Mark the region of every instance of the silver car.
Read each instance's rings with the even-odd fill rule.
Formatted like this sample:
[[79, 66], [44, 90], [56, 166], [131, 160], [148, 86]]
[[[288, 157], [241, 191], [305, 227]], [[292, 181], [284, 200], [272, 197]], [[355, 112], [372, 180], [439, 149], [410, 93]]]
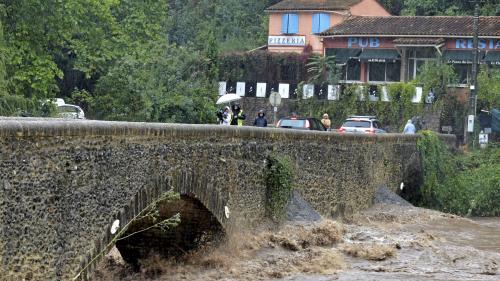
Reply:
[[378, 119], [374, 116], [349, 116], [344, 122], [342, 126], [337, 130], [341, 133], [359, 133], [374, 134], [387, 133], [382, 127]]
[[58, 111], [58, 117], [62, 118], [71, 119], [85, 119], [85, 115], [83, 110], [78, 106], [69, 104], [62, 104], [57, 107]]

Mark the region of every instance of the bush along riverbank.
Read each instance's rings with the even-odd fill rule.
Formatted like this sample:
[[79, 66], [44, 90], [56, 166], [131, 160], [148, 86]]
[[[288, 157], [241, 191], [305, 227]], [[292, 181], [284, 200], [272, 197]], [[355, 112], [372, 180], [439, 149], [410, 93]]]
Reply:
[[424, 174], [424, 182], [417, 195], [411, 200], [414, 205], [438, 210], [464, 216], [500, 216], [500, 147], [492, 144], [489, 148], [454, 154], [441, 142], [435, 133], [428, 131], [422, 131], [422, 136], [418, 141], [418, 148], [421, 155]]

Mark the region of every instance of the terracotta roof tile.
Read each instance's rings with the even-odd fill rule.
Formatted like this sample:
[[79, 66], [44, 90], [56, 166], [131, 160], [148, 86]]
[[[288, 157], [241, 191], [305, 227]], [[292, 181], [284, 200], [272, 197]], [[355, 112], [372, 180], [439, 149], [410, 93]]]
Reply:
[[[365, 35], [379, 35], [416, 36], [472, 36], [473, 17], [460, 16], [400, 16], [378, 17], [360, 17], [352, 17], [339, 24], [332, 27], [320, 35], [325, 36]], [[485, 16], [480, 18], [478, 32], [479, 36], [500, 36], [500, 17], [496, 16]]]
[[445, 43], [445, 39], [443, 38], [398, 38], [392, 41], [392, 42], [397, 45], [437, 45]]
[[276, 11], [299, 10], [322, 10], [326, 11], [341, 10], [346, 10], [350, 7], [362, 1], [360, 0], [284, 0], [266, 9], [266, 11]]

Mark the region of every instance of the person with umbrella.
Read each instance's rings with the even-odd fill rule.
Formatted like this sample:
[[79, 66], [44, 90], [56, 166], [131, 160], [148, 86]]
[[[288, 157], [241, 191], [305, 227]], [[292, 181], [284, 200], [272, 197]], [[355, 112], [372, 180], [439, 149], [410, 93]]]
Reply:
[[[229, 106], [226, 106], [224, 110], [220, 109], [217, 111], [217, 115], [219, 122], [219, 124], [224, 125], [231, 125], [232, 119], [233, 121], [231, 109]], [[220, 96], [216, 102], [217, 105], [224, 104], [229, 104], [229, 105], [233, 102], [237, 101], [242, 98], [241, 97], [233, 93], [229, 93], [231, 94], [227, 94]]]
[[231, 111], [229, 106], [226, 106], [224, 109], [224, 111], [222, 113], [221, 123], [219, 124], [224, 125], [230, 125], [231, 120], [232, 118]]
[[232, 116], [231, 125], [243, 126], [243, 122], [246, 118], [246, 116], [238, 103], [236, 103], [232, 105]]

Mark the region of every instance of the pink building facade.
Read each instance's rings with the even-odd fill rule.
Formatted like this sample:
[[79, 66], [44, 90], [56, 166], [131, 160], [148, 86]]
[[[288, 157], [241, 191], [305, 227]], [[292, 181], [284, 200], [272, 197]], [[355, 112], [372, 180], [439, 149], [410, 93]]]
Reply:
[[388, 16], [390, 15], [377, 0], [348, 0], [344, 1], [336, 0], [313, 0], [309, 1], [293, 0], [284, 0], [266, 9], [269, 15], [268, 51], [273, 52], [303, 52], [306, 48], [310, 49], [314, 52], [324, 54], [324, 45], [323, 40], [318, 34], [324, 31], [352, 16]]

